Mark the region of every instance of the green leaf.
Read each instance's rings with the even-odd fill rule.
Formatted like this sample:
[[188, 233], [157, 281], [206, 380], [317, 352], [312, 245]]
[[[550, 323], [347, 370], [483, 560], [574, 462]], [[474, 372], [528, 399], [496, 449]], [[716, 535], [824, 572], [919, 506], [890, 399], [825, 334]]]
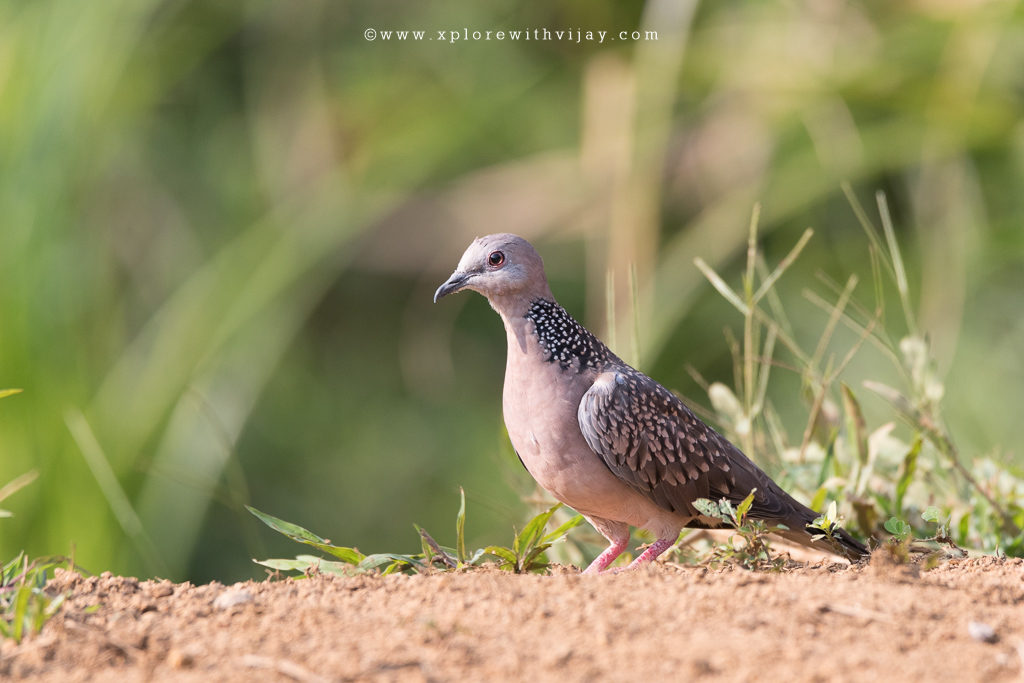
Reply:
[[246, 505], [246, 509], [268, 526], [274, 530], [295, 540], [304, 542], [327, 543], [326, 539], [324, 539], [302, 527], [262, 512], [253, 507]]
[[941, 518], [941, 511], [936, 506], [928, 506], [922, 513], [922, 517], [925, 521], [938, 523]]
[[545, 561], [537, 562], [539, 558], [543, 557], [543, 553], [550, 547], [550, 544], [541, 544], [531, 550], [521, 562], [521, 569], [524, 571], [532, 571], [539, 565], [547, 566], [549, 564]]
[[430, 544], [426, 539], [430, 536], [419, 525], [414, 523], [413, 525], [416, 531], [420, 535], [422, 554], [425, 562], [428, 566], [432, 565], [433, 554], [433, 550]]
[[502, 546], [488, 546], [483, 550], [487, 554], [492, 555], [513, 565], [515, 565], [517, 561], [517, 554], [510, 549]]
[[916, 471], [916, 466], [917, 460], [922, 448], [923, 441], [919, 433], [915, 438], [901, 465], [900, 474], [896, 488], [895, 511], [898, 515], [903, 512], [903, 499]]
[[838, 519], [837, 501], [833, 500], [830, 504], [828, 510], [826, 514], [826, 519], [829, 521], [831, 525], [835, 525], [837, 523]]
[[24, 390], [20, 389], [5, 389], [0, 391], [0, 399], [4, 398], [21, 393]]
[[458, 567], [458, 563], [457, 559], [453, 557], [449, 549], [442, 548], [429, 534], [426, 530], [417, 526], [417, 528], [423, 541], [430, 547], [424, 554], [428, 562], [432, 562], [432, 556], [429, 551], [433, 551], [448, 567], [453, 569]]
[[464, 489], [460, 485], [460, 507], [457, 516], [457, 556], [459, 564], [464, 564], [466, 561], [465, 535], [465, 522], [466, 514]]
[[583, 515], [576, 515], [558, 527], [553, 531], [544, 536], [540, 540], [541, 543], [551, 543], [560, 539], [566, 535], [570, 530], [580, 525], [584, 520]]
[[966, 546], [970, 531], [970, 513], [968, 512], [962, 516], [958, 524], [958, 533], [959, 535], [958, 542]]
[[335, 546], [307, 529], [264, 513], [246, 504], [246, 509], [268, 526], [278, 532], [296, 541], [316, 548], [350, 564], [359, 564], [366, 556], [353, 548]]
[[737, 523], [743, 524], [742, 523], [754, 500], [756, 490], [755, 486], [750, 492], [744, 500], [739, 505], [736, 510], [736, 515]]
[[892, 517], [884, 523], [884, 528], [892, 534], [901, 540], [909, 536], [911, 532], [911, 526], [903, 520], [896, 517]]
[[719, 501], [720, 517], [724, 520], [729, 521], [735, 525], [738, 525], [736, 511], [731, 502], [724, 498]]
[[257, 564], [279, 571], [292, 571], [304, 573], [314, 568], [322, 573], [340, 576], [355, 576], [363, 571], [349, 563], [333, 561], [310, 555], [300, 555], [293, 559], [280, 559], [252, 560]]
[[31, 586], [23, 583], [17, 592], [13, 603], [14, 607], [12, 611], [13, 625], [12, 638], [19, 643], [24, 635], [24, 629], [29, 602], [32, 592]]
[[259, 565], [264, 566], [277, 571], [304, 571], [310, 566], [310, 562], [304, 560], [280, 558], [281, 559], [272, 559], [258, 560], [254, 558], [253, 562]]
[[706, 498], [698, 498], [691, 503], [695, 509], [703, 515], [714, 518], [721, 518], [722, 516], [717, 504]]
[[389, 563], [395, 562], [421, 568], [427, 567], [419, 558], [409, 555], [390, 553], [378, 553], [366, 556], [357, 566], [359, 570], [372, 570]]
[[864, 417], [858, 401], [849, 386], [840, 382], [842, 401], [847, 419], [847, 430], [848, 438], [858, 460], [864, 466], [868, 460], [868, 441], [866, 421]]
[[547, 524], [551, 517], [558, 508], [562, 506], [560, 502], [547, 510], [537, 515], [530, 520], [524, 528], [517, 536], [517, 542], [516, 547], [517, 553], [521, 554], [529, 552], [540, 540], [543, 535]]

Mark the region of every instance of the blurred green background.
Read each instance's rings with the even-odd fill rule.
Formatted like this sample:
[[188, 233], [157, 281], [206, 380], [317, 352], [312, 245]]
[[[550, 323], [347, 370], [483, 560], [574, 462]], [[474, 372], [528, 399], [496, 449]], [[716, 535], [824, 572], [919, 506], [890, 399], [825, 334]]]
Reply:
[[[867, 242], [839, 185], [846, 180], [874, 217], [874, 192], [885, 191], [909, 267], [912, 294], [947, 385], [946, 417], [964, 455], [1020, 462], [1020, 412], [1024, 399], [1024, 122], [1024, 15], [1019, 2], [934, 0], [907, 2], [718, 2], [575, 0], [529, 6], [511, 2], [38, 0], [0, 2], [0, 386], [25, 389], [0, 403], [0, 484], [34, 468], [40, 478], [4, 503], [16, 516], [0, 521], [0, 557], [71, 553], [87, 569], [201, 581], [262, 575], [250, 557], [295, 554], [241, 508], [245, 502], [367, 552], [418, 550], [414, 521], [448, 542], [461, 484], [467, 490], [469, 542], [505, 542], [526, 513], [532, 485], [506, 444], [499, 410], [505, 339], [497, 318], [475, 294], [430, 302], [472, 236], [514, 231], [537, 243], [561, 303], [662, 383], [705, 402], [685, 364], [712, 380], [731, 381], [731, 359], [722, 329], [740, 320], [693, 266], [696, 255], [738, 283], [751, 207], [762, 202], [761, 232], [769, 263], [781, 258], [809, 225], [817, 234], [778, 287], [799, 335], [811, 347], [827, 315], [801, 296], [820, 273], [841, 282], [858, 273], [858, 295], [871, 302]], [[657, 40], [438, 42], [363, 37], [366, 28], [437, 30], [561, 29], [657, 31]], [[779, 371], [771, 393], [782, 417], [799, 430], [799, 378]], [[878, 361], [868, 350], [845, 373], [854, 387]], [[635, 266], [640, 308], [632, 315], [630, 267]], [[898, 303], [889, 322], [900, 336]]]

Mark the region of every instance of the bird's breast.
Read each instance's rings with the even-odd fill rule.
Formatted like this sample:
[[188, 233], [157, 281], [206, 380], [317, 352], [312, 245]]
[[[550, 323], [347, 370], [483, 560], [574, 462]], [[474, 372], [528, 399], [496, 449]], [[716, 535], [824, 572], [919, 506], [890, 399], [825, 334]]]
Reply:
[[[523, 347], [510, 340], [509, 353], [503, 390], [503, 409], [506, 426], [513, 445], [527, 469], [540, 485], [556, 495], [567, 486], [566, 478], [578, 477], [581, 462], [590, 462], [596, 467], [604, 467], [590, 451], [579, 428], [577, 414], [580, 400], [594, 378], [582, 375], [576, 368], [564, 368], [558, 364], [544, 361], [542, 349], [529, 338]], [[597, 374], [585, 370], [584, 375]]]

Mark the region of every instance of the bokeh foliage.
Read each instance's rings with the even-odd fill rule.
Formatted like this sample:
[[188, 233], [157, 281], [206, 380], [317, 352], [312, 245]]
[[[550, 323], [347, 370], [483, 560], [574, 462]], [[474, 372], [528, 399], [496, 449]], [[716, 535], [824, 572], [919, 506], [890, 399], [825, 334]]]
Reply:
[[[430, 528], [446, 525], [460, 483], [474, 509], [467, 535], [477, 545], [525, 514], [518, 495], [531, 487], [504, 442], [499, 415], [504, 334], [486, 304], [465, 294], [433, 307], [429, 297], [473, 235], [509, 229], [539, 243], [561, 301], [648, 373], [688, 395], [701, 394], [684, 368], [688, 362], [709, 379], [729, 379], [731, 360], [721, 329], [738, 321], [691, 262], [698, 255], [725, 277], [741, 272], [751, 206], [762, 203], [761, 236], [769, 262], [779, 261], [809, 224], [817, 233], [777, 289], [805, 346], [813, 348], [827, 314], [800, 297], [819, 272], [842, 283], [851, 272], [870, 280], [868, 246], [839, 184], [845, 180], [866, 200], [885, 190], [906, 261], [919, 330], [928, 334], [946, 390], [944, 415], [964, 457], [1020, 462], [1019, 410], [1024, 394], [1023, 288], [1024, 19], [1019, 2], [679, 2], [484, 3], [39, 0], [0, 2], [0, 386], [25, 389], [0, 403], [0, 485], [33, 468], [40, 478], [4, 503], [16, 515], [0, 526], [0, 557], [71, 552], [89, 569], [201, 579], [248, 575], [250, 556], [275, 554], [242, 506], [246, 501], [369, 553], [419, 545], [411, 522]], [[652, 43], [365, 41], [366, 29], [568, 28], [659, 31]], [[800, 376], [777, 371], [770, 391], [781, 420], [799, 424]], [[849, 364], [843, 382], [882, 378], [869, 351]], [[887, 404], [862, 400], [870, 422], [885, 422]], [[895, 339], [905, 332], [895, 297], [887, 308]]]

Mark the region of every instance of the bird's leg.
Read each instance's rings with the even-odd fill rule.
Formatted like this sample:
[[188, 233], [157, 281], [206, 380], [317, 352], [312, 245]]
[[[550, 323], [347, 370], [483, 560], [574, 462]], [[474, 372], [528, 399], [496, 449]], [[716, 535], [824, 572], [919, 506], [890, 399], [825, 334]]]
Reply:
[[629, 565], [629, 569], [634, 569], [640, 566], [651, 562], [660, 555], [672, 545], [676, 539], [674, 538], [661, 538], [651, 545]]
[[609, 546], [582, 572], [591, 574], [603, 572], [627, 547], [629, 539], [629, 528], [626, 524], [598, 518], [587, 517], [588, 521], [609, 541]]
[[624, 551], [628, 543], [628, 536], [622, 539], [612, 540], [609, 546], [585, 569], [583, 573], [601, 573]]

